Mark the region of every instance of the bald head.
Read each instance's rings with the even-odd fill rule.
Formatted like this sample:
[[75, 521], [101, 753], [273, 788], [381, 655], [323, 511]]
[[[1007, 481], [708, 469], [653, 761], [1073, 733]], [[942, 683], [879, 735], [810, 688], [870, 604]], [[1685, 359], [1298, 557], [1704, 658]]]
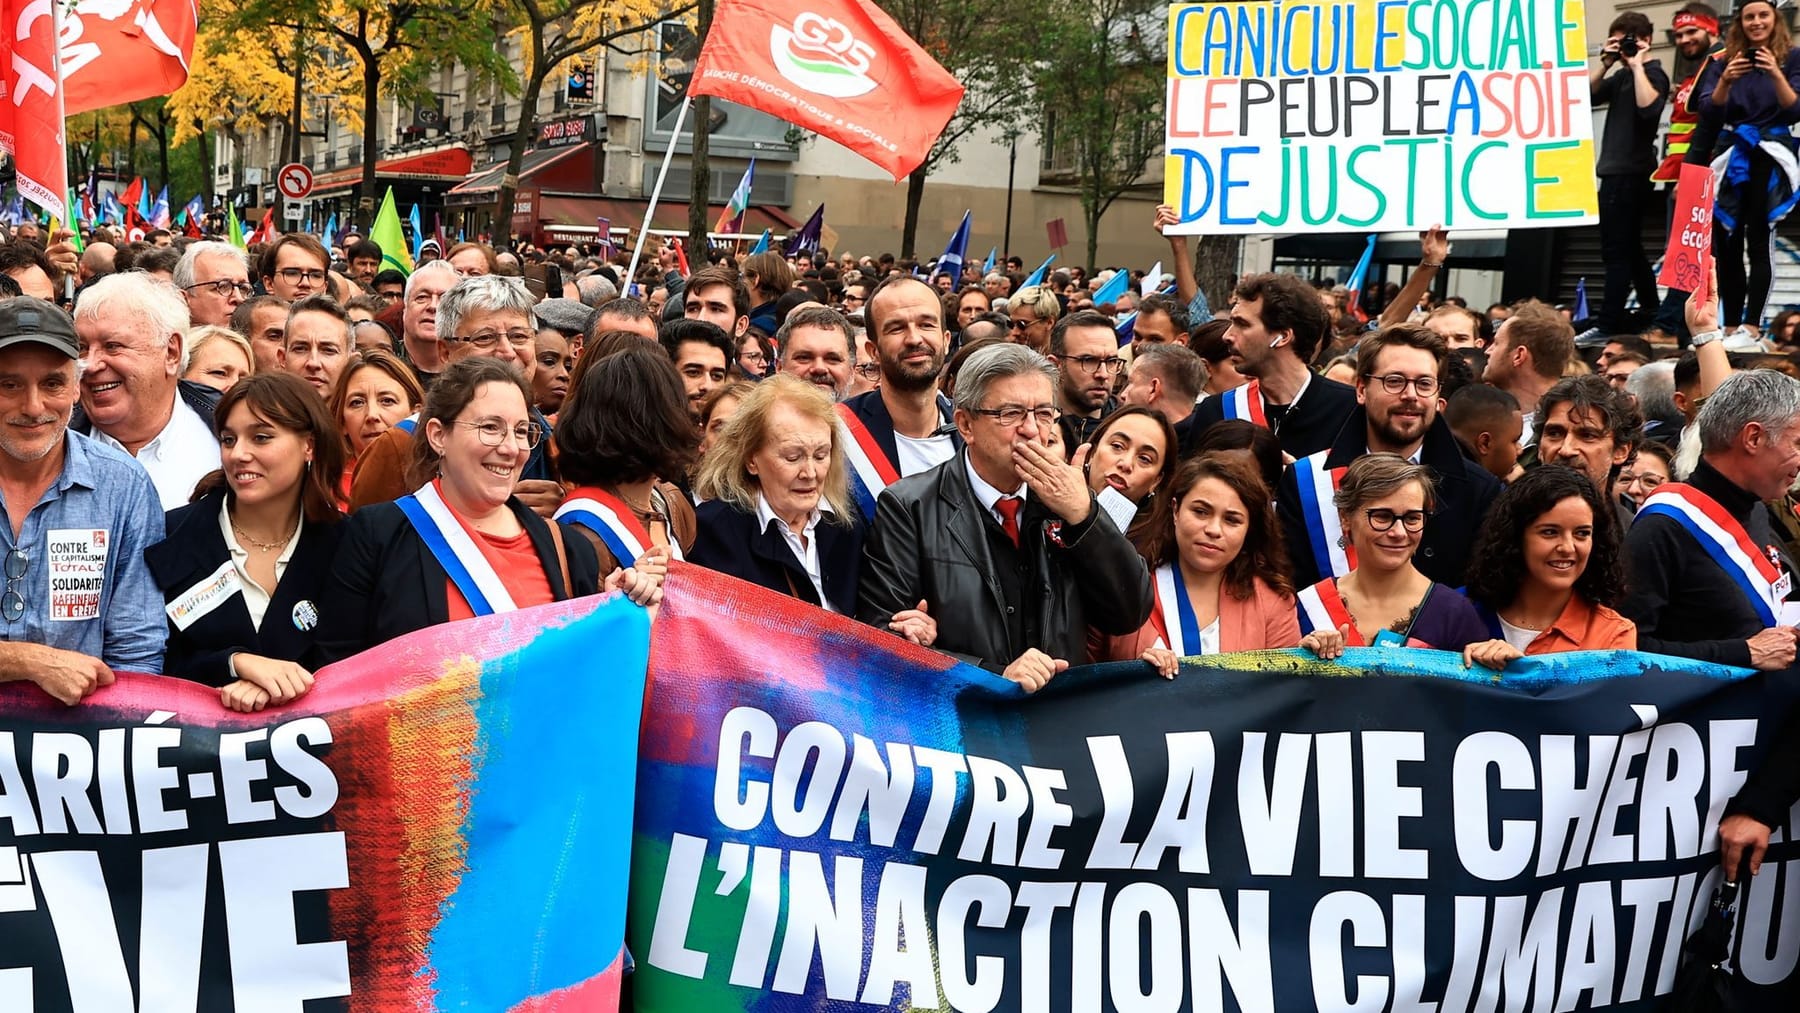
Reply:
[[79, 260], [79, 279], [84, 284], [95, 278], [113, 273], [115, 260], [116, 249], [112, 244], [104, 242], [91, 242], [85, 248]]

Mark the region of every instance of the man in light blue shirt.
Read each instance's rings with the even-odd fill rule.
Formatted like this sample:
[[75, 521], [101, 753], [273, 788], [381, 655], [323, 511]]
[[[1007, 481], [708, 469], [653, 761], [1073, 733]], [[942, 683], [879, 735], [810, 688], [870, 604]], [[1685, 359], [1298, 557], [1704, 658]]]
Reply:
[[0, 681], [29, 680], [70, 705], [111, 680], [113, 669], [160, 674], [166, 633], [163, 600], [145, 564], [142, 552], [164, 536], [162, 508], [148, 474], [131, 457], [66, 428], [79, 393], [78, 339], [69, 317], [51, 303], [23, 297], [0, 302], [0, 502], [7, 514], [0, 541]]

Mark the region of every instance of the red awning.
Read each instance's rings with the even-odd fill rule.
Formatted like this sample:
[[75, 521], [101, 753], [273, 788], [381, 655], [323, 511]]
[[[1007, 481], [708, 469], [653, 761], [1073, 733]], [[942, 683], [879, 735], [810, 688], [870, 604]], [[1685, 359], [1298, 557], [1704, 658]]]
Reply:
[[[466, 147], [458, 146], [425, 153], [378, 160], [376, 170], [377, 177], [403, 178], [424, 180], [461, 181], [473, 170], [473, 158]], [[313, 193], [355, 186], [364, 177], [361, 165], [315, 176]]]
[[[478, 174], [473, 174], [448, 192], [447, 196], [452, 197], [451, 203], [479, 203], [490, 200], [497, 194], [505, 172], [507, 162], [503, 161], [487, 167]], [[523, 156], [519, 175], [521, 184], [528, 182], [541, 171], [575, 154], [593, 151], [590, 146], [577, 145], [557, 148], [534, 149]]]

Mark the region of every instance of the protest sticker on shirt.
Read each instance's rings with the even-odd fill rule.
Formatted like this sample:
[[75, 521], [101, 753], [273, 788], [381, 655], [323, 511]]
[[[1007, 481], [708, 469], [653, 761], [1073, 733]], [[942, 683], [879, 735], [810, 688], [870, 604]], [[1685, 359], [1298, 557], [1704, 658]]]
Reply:
[[178, 596], [165, 606], [165, 611], [179, 630], [185, 631], [194, 623], [243, 590], [233, 561], [227, 560], [221, 566]]
[[1704, 301], [1712, 266], [1712, 221], [1715, 178], [1709, 165], [1683, 164], [1675, 194], [1673, 224], [1658, 279], [1659, 284], [1680, 292], [1698, 293]]
[[76, 621], [93, 619], [99, 617], [102, 588], [104, 584], [109, 541], [108, 529], [54, 529], [48, 532], [48, 572], [51, 621]]

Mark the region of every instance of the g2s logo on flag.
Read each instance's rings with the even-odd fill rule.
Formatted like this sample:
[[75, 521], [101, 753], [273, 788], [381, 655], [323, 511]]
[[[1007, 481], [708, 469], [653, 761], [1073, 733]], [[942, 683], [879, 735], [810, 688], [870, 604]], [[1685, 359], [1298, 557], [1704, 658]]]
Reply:
[[777, 24], [770, 31], [770, 52], [776, 69], [791, 82], [809, 91], [836, 98], [854, 98], [871, 92], [878, 83], [867, 76], [874, 54], [872, 46], [857, 39], [843, 22], [808, 11], [796, 16], [791, 29]]

